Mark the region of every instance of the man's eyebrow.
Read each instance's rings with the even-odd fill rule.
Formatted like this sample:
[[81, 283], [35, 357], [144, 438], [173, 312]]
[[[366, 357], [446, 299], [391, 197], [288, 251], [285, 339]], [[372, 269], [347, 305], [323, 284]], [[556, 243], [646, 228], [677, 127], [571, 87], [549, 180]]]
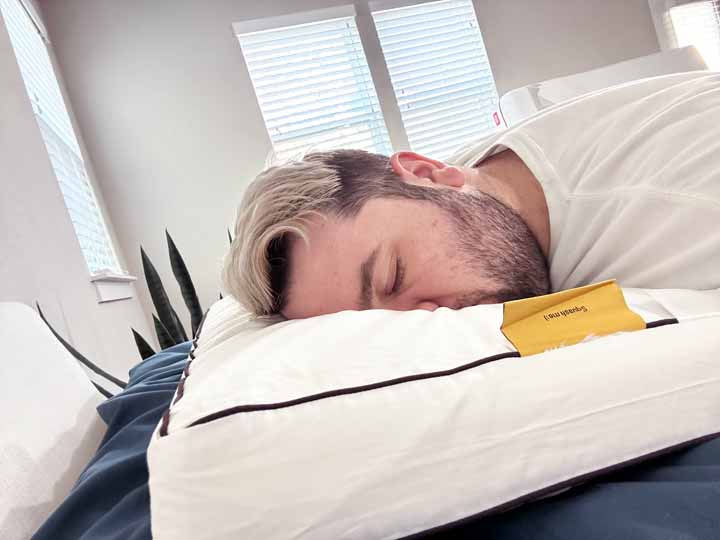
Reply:
[[372, 308], [373, 292], [373, 279], [374, 269], [380, 247], [378, 245], [370, 254], [360, 267], [360, 294], [359, 301], [360, 309], [364, 310]]

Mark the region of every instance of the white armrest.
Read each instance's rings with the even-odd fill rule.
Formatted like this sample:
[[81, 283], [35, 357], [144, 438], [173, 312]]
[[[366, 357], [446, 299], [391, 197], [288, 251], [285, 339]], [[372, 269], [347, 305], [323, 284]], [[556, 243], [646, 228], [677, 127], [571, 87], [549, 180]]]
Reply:
[[597, 90], [639, 79], [669, 74], [707, 69], [705, 62], [695, 47], [689, 46], [684, 48], [672, 49], [598, 68], [593, 70], [539, 82], [509, 91], [500, 98], [500, 108], [508, 127], [515, 125], [543, 109]]
[[0, 528], [4, 540], [27, 539], [63, 500], [96, 450], [106, 428], [95, 410], [102, 398], [76, 361], [55, 338], [37, 314], [27, 306], [17, 303], [0, 303], [0, 344], [3, 353], [0, 363], [0, 407], [3, 419], [0, 425]]

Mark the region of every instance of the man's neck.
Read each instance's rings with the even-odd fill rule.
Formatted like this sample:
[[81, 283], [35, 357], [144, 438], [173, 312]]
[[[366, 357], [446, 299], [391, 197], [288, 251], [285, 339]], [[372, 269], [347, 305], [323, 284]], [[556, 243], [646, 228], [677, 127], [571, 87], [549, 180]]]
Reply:
[[538, 180], [519, 157], [509, 149], [488, 158], [477, 166], [469, 170], [468, 184], [496, 198], [517, 212], [527, 225], [536, 238], [543, 253], [548, 256], [550, 244], [550, 236], [549, 213], [544, 192]]

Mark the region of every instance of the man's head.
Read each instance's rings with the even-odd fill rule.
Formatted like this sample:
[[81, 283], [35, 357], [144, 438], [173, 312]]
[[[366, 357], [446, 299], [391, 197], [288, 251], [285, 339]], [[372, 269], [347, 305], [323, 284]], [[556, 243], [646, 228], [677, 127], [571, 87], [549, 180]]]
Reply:
[[531, 230], [513, 209], [491, 196], [465, 183], [467, 171], [407, 151], [388, 157], [357, 150], [338, 150], [308, 154], [302, 160], [266, 169], [249, 185], [239, 209], [233, 244], [225, 260], [224, 279], [226, 287], [247, 309], [261, 316], [280, 312], [288, 318], [302, 318], [350, 309], [386, 308], [395, 310], [450, 308], [505, 301], [548, 293], [549, 283], [546, 261]]

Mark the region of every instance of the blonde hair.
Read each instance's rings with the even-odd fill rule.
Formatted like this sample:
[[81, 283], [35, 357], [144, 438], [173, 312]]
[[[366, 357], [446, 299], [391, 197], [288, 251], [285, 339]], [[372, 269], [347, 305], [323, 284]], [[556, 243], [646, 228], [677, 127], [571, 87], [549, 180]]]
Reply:
[[348, 217], [356, 214], [367, 200], [381, 196], [393, 197], [426, 198], [416, 188], [401, 181], [392, 171], [388, 157], [359, 150], [337, 150], [309, 154], [298, 160], [270, 167], [260, 173], [247, 188], [238, 210], [233, 241], [224, 261], [223, 278], [225, 289], [247, 309], [256, 315], [269, 315], [278, 313], [286, 302], [285, 291], [290, 261], [287, 254], [287, 237], [294, 235], [309, 243], [305, 228], [306, 220], [313, 215], [336, 215]]
[[271, 244], [288, 234], [295, 234], [307, 241], [303, 220], [312, 214], [324, 211], [340, 188], [338, 176], [333, 170], [311, 162], [300, 161], [279, 166], [273, 166], [260, 173], [247, 189], [238, 210], [235, 227], [235, 235], [224, 262], [223, 279], [226, 289], [248, 310], [258, 315], [269, 315], [278, 311], [277, 292], [271, 288], [269, 252]]

